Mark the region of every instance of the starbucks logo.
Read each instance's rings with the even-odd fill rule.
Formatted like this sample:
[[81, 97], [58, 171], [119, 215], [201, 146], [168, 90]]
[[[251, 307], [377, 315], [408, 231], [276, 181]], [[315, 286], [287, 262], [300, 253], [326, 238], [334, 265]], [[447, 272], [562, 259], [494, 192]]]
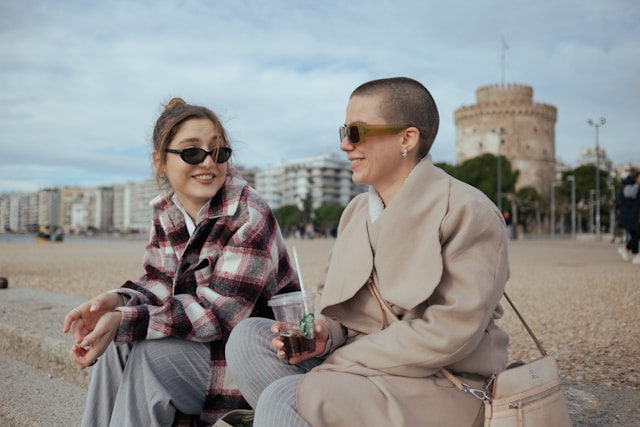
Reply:
[[303, 336], [308, 339], [312, 339], [315, 337], [314, 328], [314, 313], [307, 313], [301, 320], [299, 326], [300, 331]]

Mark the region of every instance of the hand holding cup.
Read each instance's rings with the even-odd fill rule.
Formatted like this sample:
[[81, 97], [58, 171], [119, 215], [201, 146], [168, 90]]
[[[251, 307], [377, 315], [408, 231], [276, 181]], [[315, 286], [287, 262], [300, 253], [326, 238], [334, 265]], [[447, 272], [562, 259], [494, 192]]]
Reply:
[[290, 357], [303, 354], [314, 352], [316, 348], [315, 328], [314, 313], [313, 312], [314, 294], [299, 291], [274, 296], [269, 302], [275, 316], [276, 323], [275, 327], [283, 343], [282, 349], [286, 357]]
[[329, 329], [327, 324], [321, 320], [315, 320], [315, 351], [299, 354], [289, 357], [284, 349], [284, 339], [279, 335], [278, 322], [274, 323], [271, 329], [271, 332], [277, 335], [272, 341], [272, 345], [276, 352], [278, 358], [284, 360], [288, 359], [289, 364], [294, 365], [308, 359], [316, 357], [324, 353], [327, 345], [329, 334]]

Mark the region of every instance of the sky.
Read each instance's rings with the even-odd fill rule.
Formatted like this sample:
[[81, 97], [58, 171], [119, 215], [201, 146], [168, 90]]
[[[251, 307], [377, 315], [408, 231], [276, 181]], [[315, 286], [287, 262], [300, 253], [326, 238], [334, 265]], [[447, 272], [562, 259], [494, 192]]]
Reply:
[[[360, 84], [379, 77], [406, 76], [420, 81], [432, 92], [440, 111], [441, 127], [432, 152], [434, 162], [456, 163], [454, 110], [474, 103], [477, 88], [506, 82], [533, 86], [533, 102], [555, 105], [559, 111], [556, 126], [556, 158], [576, 168], [582, 149], [595, 147], [596, 139], [613, 162], [640, 165], [640, 3], [636, 0], [477, 0], [473, 1], [373, 0], [218, 0], [214, 1], [168, 0], [0, 0], [0, 193], [36, 191], [46, 187], [107, 185], [141, 181], [151, 176], [151, 136], [155, 122], [167, 102], [176, 95], [193, 104], [208, 106], [218, 114], [230, 136], [236, 165], [261, 168], [286, 160], [339, 152], [338, 127], [343, 124], [349, 95]], [[606, 124], [597, 129], [586, 122], [606, 117]]]

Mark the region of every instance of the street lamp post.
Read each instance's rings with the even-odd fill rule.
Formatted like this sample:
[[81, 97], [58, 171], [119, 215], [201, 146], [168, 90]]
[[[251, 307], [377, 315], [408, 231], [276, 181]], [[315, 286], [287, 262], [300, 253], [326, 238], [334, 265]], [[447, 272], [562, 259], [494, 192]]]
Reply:
[[497, 154], [498, 152], [497, 159], [497, 189], [496, 187], [497, 193], [497, 205], [498, 209], [502, 212], [502, 169], [501, 152], [501, 148], [503, 143], [503, 139], [502, 135], [506, 132], [505, 128], [501, 127], [499, 131], [498, 147]]
[[596, 186], [595, 190], [596, 204], [595, 220], [596, 226], [596, 231], [598, 240], [601, 240], [600, 213], [600, 167], [599, 144], [599, 126], [605, 125], [606, 121], [604, 117], [601, 117], [600, 121], [596, 122], [591, 119], [588, 119], [588, 124], [595, 127], [596, 133], [595, 144], [596, 142]]
[[594, 199], [595, 191], [596, 190], [592, 189], [589, 191], [590, 197], [590, 223], [591, 233], [595, 233], [594, 219], [595, 215], [594, 214], [594, 206], [595, 208]]
[[551, 183], [551, 189], [550, 196], [551, 194], [550, 213], [550, 234], [552, 239], [555, 238], [555, 189], [558, 185], [559, 184], [555, 181]]
[[574, 241], [576, 237], [576, 216], [575, 193], [575, 176], [570, 174], [567, 178], [571, 184], [571, 237]]

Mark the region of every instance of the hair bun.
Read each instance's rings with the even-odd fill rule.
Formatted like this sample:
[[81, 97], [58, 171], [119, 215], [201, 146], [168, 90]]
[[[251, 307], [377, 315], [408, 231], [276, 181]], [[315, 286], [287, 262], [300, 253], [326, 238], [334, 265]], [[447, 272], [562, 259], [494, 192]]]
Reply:
[[165, 111], [167, 111], [174, 108], [187, 105], [185, 101], [181, 98], [177, 97], [173, 97], [165, 107]]

